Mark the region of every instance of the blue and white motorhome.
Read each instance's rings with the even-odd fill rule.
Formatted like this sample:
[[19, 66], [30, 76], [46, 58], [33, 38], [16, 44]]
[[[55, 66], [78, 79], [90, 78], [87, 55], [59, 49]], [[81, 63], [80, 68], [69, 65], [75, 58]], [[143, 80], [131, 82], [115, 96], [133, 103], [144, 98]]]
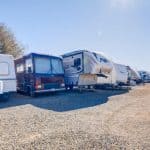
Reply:
[[14, 64], [14, 60], [13, 56], [4, 54], [0, 54], [0, 100], [3, 99], [8, 99], [11, 93], [17, 92], [16, 91], [16, 77]]
[[23, 92], [28, 94], [32, 96], [35, 96], [36, 93], [49, 92], [53, 91], [62, 90], [64, 87], [64, 71], [62, 62], [62, 58], [54, 56], [47, 55], [43, 54], [31, 53], [16, 60], [15, 61], [16, 72], [17, 78], [17, 91]]
[[[119, 70], [121, 67], [114, 63], [109, 59], [102, 54], [98, 52], [94, 52], [86, 50], [78, 50], [76, 51], [75, 51], [62, 55], [63, 59], [63, 63], [65, 72], [65, 81], [66, 89], [70, 88], [71, 89], [75, 86], [94, 86], [101, 85], [112, 86], [116, 86], [123, 82], [127, 83], [127, 69], [125, 73], [124, 68], [122, 73]], [[119, 75], [118, 73], [119, 71]]]

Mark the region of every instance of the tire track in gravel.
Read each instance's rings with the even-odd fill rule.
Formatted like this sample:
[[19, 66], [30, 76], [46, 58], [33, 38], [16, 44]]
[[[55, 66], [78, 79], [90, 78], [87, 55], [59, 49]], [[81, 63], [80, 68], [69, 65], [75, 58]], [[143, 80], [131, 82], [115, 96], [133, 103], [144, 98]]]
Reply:
[[[111, 112], [113, 113], [105, 120], [104, 127], [105, 125], [104, 131], [106, 134], [121, 135], [123, 135], [125, 139], [131, 143], [135, 146], [141, 147], [143, 149], [150, 149], [150, 143], [148, 135], [149, 134], [145, 132], [146, 134], [143, 133], [143, 126], [140, 124], [142, 123], [148, 130], [148, 123], [150, 126], [150, 119], [148, 118], [147, 117], [146, 121], [142, 118], [139, 118], [135, 116], [135, 119], [133, 116], [138, 113], [145, 114], [149, 114], [149, 111], [147, 112], [149, 104], [149, 100], [148, 102], [149, 96], [150, 94], [148, 93], [144, 94], [143, 93], [144, 97], [143, 99], [141, 96], [140, 90], [138, 91], [134, 91], [127, 96], [126, 97], [126, 102], [128, 103], [118, 108], [117, 110]], [[135, 97], [135, 96], [138, 92], [138, 96]], [[150, 130], [146, 131], [149, 132]], [[121, 115], [122, 117], [122, 118], [120, 117]], [[141, 133], [142, 135], [142, 136], [140, 135]], [[145, 109], [146, 107], [146, 111]], [[141, 109], [141, 113], [140, 111]], [[115, 125], [116, 123], [116, 127]], [[116, 133], [117, 130], [117, 134]]]
[[131, 103], [129, 103], [123, 106], [122, 106], [111, 114], [105, 122], [104, 125], [106, 129], [104, 130], [106, 134], [107, 134], [111, 133], [111, 129], [113, 121], [116, 116], [124, 111], [126, 111], [124, 110], [130, 106], [134, 105], [136, 103], [134, 102]]

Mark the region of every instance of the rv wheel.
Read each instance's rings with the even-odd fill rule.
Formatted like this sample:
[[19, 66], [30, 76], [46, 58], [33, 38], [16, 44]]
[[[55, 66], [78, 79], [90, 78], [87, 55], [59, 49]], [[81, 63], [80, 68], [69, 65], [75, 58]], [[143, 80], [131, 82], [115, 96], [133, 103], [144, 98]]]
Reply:
[[35, 92], [30, 88], [28, 88], [28, 92], [27, 92], [29, 96], [34, 97], [36, 96]]
[[68, 90], [68, 85], [65, 85], [65, 89]]
[[73, 90], [73, 85], [70, 85], [69, 88], [71, 90]]

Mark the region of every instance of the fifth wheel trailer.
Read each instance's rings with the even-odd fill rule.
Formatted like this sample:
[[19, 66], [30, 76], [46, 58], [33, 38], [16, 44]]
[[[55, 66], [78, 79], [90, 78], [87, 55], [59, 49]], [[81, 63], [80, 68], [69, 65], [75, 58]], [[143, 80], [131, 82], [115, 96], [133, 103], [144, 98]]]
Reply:
[[14, 60], [12, 56], [10, 55], [0, 54], [0, 99], [8, 99], [10, 95], [12, 92], [16, 92], [16, 77], [15, 73]]
[[142, 82], [141, 76], [140, 76], [139, 72], [138, 72], [134, 69], [129, 66], [127, 66], [128, 74], [128, 85], [135, 85]]
[[116, 83], [119, 85], [127, 85], [128, 81], [128, 73], [127, 66], [120, 64], [114, 63], [116, 75]]
[[[113, 63], [110, 59], [107, 58], [102, 54], [98, 52], [94, 52], [86, 50], [77, 50], [79, 51], [75, 51], [62, 55], [63, 59], [63, 63], [65, 72], [65, 81], [66, 89], [70, 88], [71, 89], [75, 86], [97, 86], [101, 85], [110, 86], [116, 86], [120, 84], [120, 83], [124, 83], [124, 85], [127, 81], [127, 73], [124, 67], [122, 69], [122, 66], [118, 64], [118, 65]], [[122, 72], [121, 69], [123, 70]]]

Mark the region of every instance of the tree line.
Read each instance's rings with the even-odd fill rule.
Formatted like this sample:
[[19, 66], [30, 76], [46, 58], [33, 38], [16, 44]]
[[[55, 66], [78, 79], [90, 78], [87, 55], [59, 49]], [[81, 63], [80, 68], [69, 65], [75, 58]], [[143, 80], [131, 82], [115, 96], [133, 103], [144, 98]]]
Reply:
[[0, 54], [9, 54], [14, 56], [14, 58], [17, 58], [23, 55], [24, 49], [22, 45], [17, 41], [15, 35], [13, 33], [5, 24], [1, 23], [0, 24]]

